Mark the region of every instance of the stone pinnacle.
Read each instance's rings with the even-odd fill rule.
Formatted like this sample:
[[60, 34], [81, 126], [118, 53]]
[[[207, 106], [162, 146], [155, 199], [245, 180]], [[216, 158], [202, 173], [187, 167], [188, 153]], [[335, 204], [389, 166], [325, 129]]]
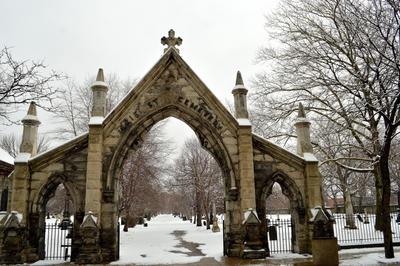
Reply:
[[96, 81], [100, 81], [104, 82], [104, 78], [103, 69], [101, 68], [99, 68], [98, 73], [96, 79]]
[[30, 104], [29, 108], [27, 113], [28, 115], [37, 116], [36, 106], [34, 101], [33, 100]]
[[244, 85], [242, 77], [240, 71], [237, 72], [236, 84], [234, 85]]
[[304, 109], [304, 108], [301, 102], [299, 103], [298, 112], [298, 117], [305, 118], [306, 116]]

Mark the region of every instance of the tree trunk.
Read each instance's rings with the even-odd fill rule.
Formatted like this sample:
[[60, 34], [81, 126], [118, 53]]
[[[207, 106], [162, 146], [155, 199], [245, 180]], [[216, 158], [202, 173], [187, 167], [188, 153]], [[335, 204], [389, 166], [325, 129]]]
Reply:
[[376, 215], [375, 226], [375, 230], [383, 231], [384, 229], [384, 216], [383, 211], [384, 213], [383, 200], [383, 191], [382, 176], [378, 165], [375, 165], [374, 168], [375, 183], [376, 193]]
[[201, 206], [200, 191], [199, 192], [197, 188], [196, 190], [196, 196], [195, 194], [196, 200], [195, 198], [196, 202], [196, 210], [197, 224], [195, 225], [199, 226], [202, 226], [201, 221]]
[[382, 210], [383, 230], [384, 237], [385, 257], [388, 258], [394, 258], [394, 254], [393, 245], [391, 225], [390, 212], [390, 198], [391, 194], [390, 183], [390, 177], [388, 161], [389, 160], [390, 148], [391, 137], [390, 130], [387, 133], [384, 144], [381, 151], [381, 156], [379, 162], [379, 166], [382, 179], [382, 206], [383, 212]]

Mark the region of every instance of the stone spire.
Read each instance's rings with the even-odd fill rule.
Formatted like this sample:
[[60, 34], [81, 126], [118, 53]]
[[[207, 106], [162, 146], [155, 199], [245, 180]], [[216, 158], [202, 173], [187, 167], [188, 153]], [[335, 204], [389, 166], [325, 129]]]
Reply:
[[245, 87], [243, 81], [240, 71], [237, 72], [237, 73], [235, 86], [232, 91], [232, 93], [234, 96], [234, 100], [235, 116], [238, 120], [238, 118], [243, 118], [248, 119], [247, 102], [247, 98], [246, 96], [248, 91]]
[[40, 125], [40, 121], [38, 120], [35, 102], [31, 102], [26, 116], [22, 119], [23, 127], [23, 132], [22, 141], [20, 147], [20, 152], [23, 153], [28, 153], [32, 155], [30, 156], [35, 156], [37, 153], [37, 136], [38, 126]]
[[304, 108], [301, 102], [299, 103], [298, 112], [298, 118], [306, 118], [306, 117], [305, 113]]
[[167, 45], [167, 48], [164, 49], [164, 54], [170, 47], [174, 48], [179, 54], [179, 49], [174, 46], [179, 46], [181, 45], [183, 40], [179, 37], [175, 38], [175, 32], [172, 28], [168, 33], [168, 37], [165, 37], [165, 36], [161, 38], [161, 44], [163, 45]]
[[91, 116], [94, 117], [104, 117], [106, 114], [106, 97], [108, 89], [107, 85], [104, 81], [104, 76], [103, 69], [99, 68], [97, 75], [96, 80], [92, 85], [91, 87], [93, 92], [93, 106]]
[[305, 111], [303, 106], [300, 102], [298, 108], [298, 114], [295, 125], [296, 129], [297, 137], [297, 154], [300, 156], [304, 156], [304, 153], [313, 153], [312, 144], [311, 146], [310, 129], [310, 125], [311, 123], [309, 121], [306, 117]]

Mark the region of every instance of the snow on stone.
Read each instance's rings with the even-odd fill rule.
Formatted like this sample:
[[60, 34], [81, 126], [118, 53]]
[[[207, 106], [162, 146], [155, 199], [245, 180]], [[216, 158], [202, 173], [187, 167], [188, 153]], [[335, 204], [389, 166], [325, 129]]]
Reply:
[[90, 118], [89, 125], [102, 125], [103, 121], [104, 121], [104, 117], [98, 116], [94, 116]]
[[1, 148], [0, 149], [0, 160], [12, 165], [14, 165], [14, 159], [11, 155], [10, 156], [8, 152]]
[[306, 153], [308, 152], [304, 153], [304, 159], [308, 162], [318, 162], [318, 159], [313, 155], [315, 154], [310, 153]]
[[251, 126], [251, 124], [249, 120], [244, 118], [238, 118], [237, 120], [239, 125], [242, 126]]
[[34, 115], [29, 115], [29, 114], [25, 116], [21, 121], [28, 120], [39, 121], [38, 117]]
[[19, 153], [15, 159], [15, 163], [27, 163], [30, 158], [31, 154], [29, 153]]

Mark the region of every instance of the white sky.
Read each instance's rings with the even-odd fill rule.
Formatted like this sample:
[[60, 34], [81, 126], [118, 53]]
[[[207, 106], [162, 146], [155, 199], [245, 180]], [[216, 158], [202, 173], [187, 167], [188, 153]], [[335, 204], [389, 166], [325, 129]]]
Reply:
[[[68, 1], [50, 0], [26, 1], [2, 0], [0, 4], [0, 46], [12, 47], [12, 53], [16, 59], [27, 59], [44, 60], [45, 64], [58, 72], [62, 72], [79, 81], [90, 75], [95, 75], [99, 67], [103, 68], [106, 73], [116, 73], [123, 79], [131, 77], [140, 79], [156, 62], [162, 54], [164, 48], [160, 42], [161, 37], [167, 36], [169, 29], [174, 28], [177, 37], [183, 38], [183, 43], [179, 48], [184, 59], [222, 103], [233, 100], [231, 91], [234, 85], [237, 70], [241, 71], [245, 82], [255, 74], [260, 67], [254, 64], [256, 50], [267, 43], [267, 37], [264, 28], [265, 21], [264, 16], [274, 8], [278, 0], [253, 0], [249, 1], [223, 0], [191, 1], [185, 0], [152, 1], [120, 0], [106, 1], [102, 0]], [[52, 129], [52, 120], [39, 110], [41, 123], [40, 132]], [[168, 125], [168, 131], [171, 136], [182, 135], [184, 124]], [[0, 135], [11, 130], [2, 126]], [[22, 126], [17, 129], [22, 133]]]

